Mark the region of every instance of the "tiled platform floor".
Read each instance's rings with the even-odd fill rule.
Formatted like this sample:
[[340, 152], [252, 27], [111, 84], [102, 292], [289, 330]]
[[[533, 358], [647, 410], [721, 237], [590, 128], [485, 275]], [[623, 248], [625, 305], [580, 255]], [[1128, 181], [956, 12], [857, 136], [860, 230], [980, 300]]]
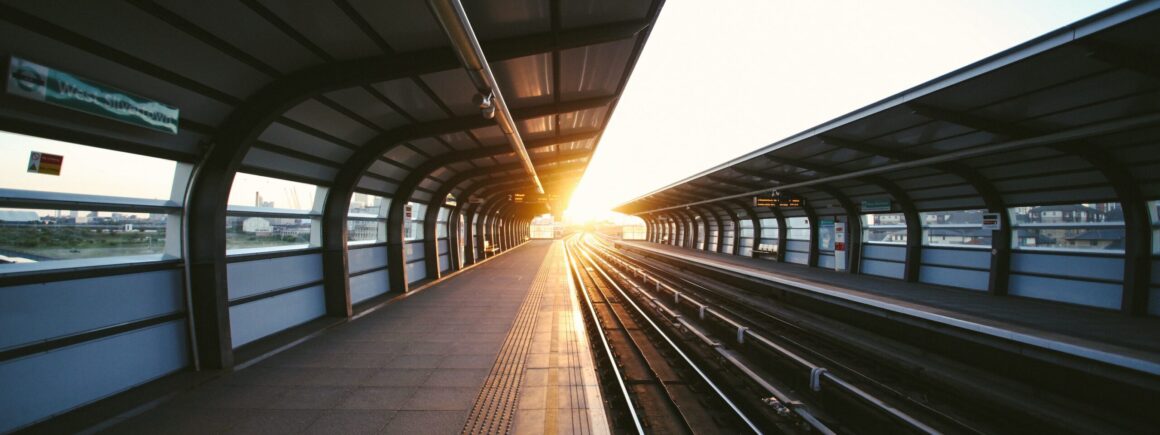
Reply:
[[[557, 241], [533, 241], [348, 323], [332, 328], [300, 345], [181, 394], [158, 407], [108, 428], [107, 433], [141, 434], [182, 433], [198, 434], [217, 433], [275, 434], [294, 433], [349, 433], [449, 434], [460, 433], [510, 333], [520, 308], [538, 282], [541, 290], [534, 306], [531, 344], [521, 356], [520, 388], [509, 419], [518, 433], [575, 433], [606, 432], [603, 409], [582, 328], [578, 328], [565, 274], [562, 243]], [[594, 404], [595, 418], [588, 415], [588, 405]]]

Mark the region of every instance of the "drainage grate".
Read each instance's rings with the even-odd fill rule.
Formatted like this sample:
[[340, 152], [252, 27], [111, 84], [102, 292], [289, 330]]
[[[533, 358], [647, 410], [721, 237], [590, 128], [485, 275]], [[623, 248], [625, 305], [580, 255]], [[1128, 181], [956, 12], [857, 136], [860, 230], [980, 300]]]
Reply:
[[[496, 362], [488, 376], [470, 412], [463, 430], [463, 434], [505, 434], [509, 431], [518, 402], [518, 395], [525, 368], [525, 363], [532, 341], [542, 297], [550, 279], [550, 269], [554, 261], [545, 261], [537, 273], [530, 291], [521, 305], [514, 323], [501, 349]], [[554, 258], [551, 254], [547, 258]]]

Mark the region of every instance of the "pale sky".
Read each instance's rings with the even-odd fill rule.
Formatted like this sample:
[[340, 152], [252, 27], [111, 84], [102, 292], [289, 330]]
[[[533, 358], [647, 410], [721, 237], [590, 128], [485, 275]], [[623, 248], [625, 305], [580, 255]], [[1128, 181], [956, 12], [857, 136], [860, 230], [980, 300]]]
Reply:
[[568, 216], [581, 219], [604, 215], [612, 207], [827, 121], [1108, 8], [1119, 1], [1073, 0], [926, 0], [835, 1], [731, 0], [723, 1], [667, 1], [589, 167], [572, 198]]

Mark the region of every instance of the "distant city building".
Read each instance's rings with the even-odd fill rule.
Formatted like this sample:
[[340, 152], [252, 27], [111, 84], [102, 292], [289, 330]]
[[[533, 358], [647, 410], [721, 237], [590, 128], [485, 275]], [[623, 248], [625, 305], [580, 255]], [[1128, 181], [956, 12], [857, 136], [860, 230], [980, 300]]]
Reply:
[[242, 224], [242, 231], [245, 233], [249, 233], [259, 235], [268, 235], [272, 233], [272, 226], [268, 220], [260, 217], [252, 217], [244, 220]]

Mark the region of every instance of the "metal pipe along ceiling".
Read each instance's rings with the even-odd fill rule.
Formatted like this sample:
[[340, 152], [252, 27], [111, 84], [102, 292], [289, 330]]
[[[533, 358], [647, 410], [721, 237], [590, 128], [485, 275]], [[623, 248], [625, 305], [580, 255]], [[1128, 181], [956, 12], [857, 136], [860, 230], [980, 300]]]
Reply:
[[482, 97], [481, 109], [487, 110], [490, 95], [490, 107], [494, 108], [498, 124], [536, 186], [538, 193], [545, 194], [544, 189], [505, 101], [464, 10], [459, 0], [429, 0], [428, 4], [450, 40], [454, 49]]

